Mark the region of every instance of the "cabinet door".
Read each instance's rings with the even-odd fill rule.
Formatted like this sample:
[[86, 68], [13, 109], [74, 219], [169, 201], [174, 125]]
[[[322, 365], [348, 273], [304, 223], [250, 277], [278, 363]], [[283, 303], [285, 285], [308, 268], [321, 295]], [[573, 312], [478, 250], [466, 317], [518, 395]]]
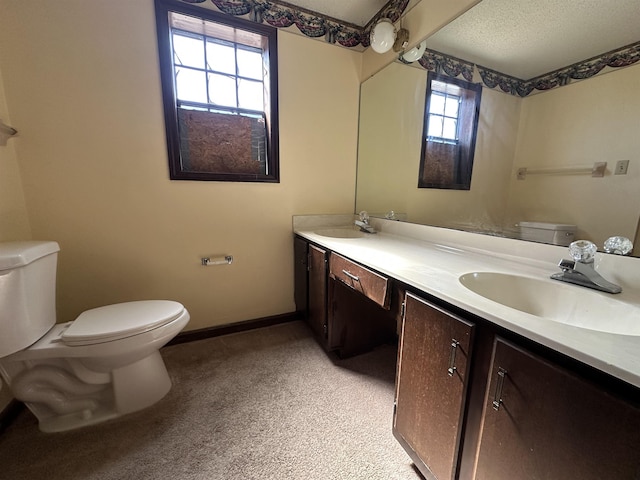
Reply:
[[498, 338], [494, 344], [490, 383], [484, 406], [483, 425], [478, 452], [475, 478], [479, 480], [576, 479], [584, 480], [597, 479], [631, 480], [640, 478], [640, 409], [616, 398], [571, 373]]
[[294, 237], [294, 297], [296, 308], [296, 312], [306, 318], [308, 307], [308, 242], [298, 237]]
[[396, 409], [394, 419], [394, 434], [408, 451], [416, 465], [427, 478], [450, 479], [455, 478], [469, 370], [473, 324], [407, 293], [405, 303], [405, 312], [401, 338], [396, 389]]
[[326, 251], [309, 244], [309, 252], [308, 266], [309, 270], [308, 281], [308, 319], [309, 325], [326, 347], [327, 329], [327, 255]]

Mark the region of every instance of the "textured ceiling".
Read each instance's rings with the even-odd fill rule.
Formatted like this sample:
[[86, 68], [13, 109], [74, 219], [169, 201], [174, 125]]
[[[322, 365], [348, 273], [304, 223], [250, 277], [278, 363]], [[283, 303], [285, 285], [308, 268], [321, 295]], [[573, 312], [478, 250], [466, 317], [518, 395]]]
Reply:
[[525, 80], [619, 48], [640, 41], [640, 0], [535, 0], [485, 0], [429, 38], [427, 42], [427, 47], [492, 69]]
[[[480, 3], [428, 39], [429, 48], [463, 59], [520, 79], [526, 80], [616, 49], [640, 41], [640, 0], [482, 0]], [[286, 3], [357, 25], [364, 26], [387, 4], [387, 0], [288, 0]]]

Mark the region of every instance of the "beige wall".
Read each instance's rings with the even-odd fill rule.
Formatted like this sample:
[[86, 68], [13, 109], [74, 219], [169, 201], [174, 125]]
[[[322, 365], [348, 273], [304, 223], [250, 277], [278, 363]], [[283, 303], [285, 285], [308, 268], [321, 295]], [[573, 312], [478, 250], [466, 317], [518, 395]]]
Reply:
[[[639, 166], [640, 137], [637, 133], [637, 113], [640, 109], [640, 64], [522, 99], [490, 89], [483, 89], [471, 191], [417, 189], [425, 90], [427, 72], [394, 62], [362, 84], [362, 94], [356, 208], [378, 214], [391, 210], [406, 215], [409, 221], [464, 229], [515, 232], [520, 221], [532, 221], [577, 224], [577, 237], [593, 240], [601, 249], [608, 236], [619, 235], [628, 237], [640, 246], [637, 228], [640, 211]], [[529, 176], [523, 181], [515, 179], [518, 167], [543, 168], [588, 165], [603, 161], [608, 163], [605, 178], [592, 178], [588, 175]], [[618, 160], [630, 160], [628, 175], [612, 175]]]
[[[168, 175], [152, 0], [21, 2], [0, 0], [0, 71], [4, 75], [7, 103], [13, 122], [20, 127], [20, 138], [13, 140], [21, 169], [12, 173], [14, 180], [21, 176], [34, 239], [56, 239], [61, 245], [58, 279], [58, 320], [71, 320], [86, 308], [133, 299], [168, 298], [183, 302], [193, 315], [188, 330], [294, 311], [291, 218], [292, 214], [352, 212], [353, 206], [361, 54], [285, 32], [279, 32], [281, 183], [265, 184], [169, 181]], [[232, 266], [201, 267], [200, 256], [234, 254]], [[19, 188], [9, 201], [2, 197], [2, 211], [20, 200]], [[28, 236], [28, 227], [15, 228], [18, 234]]]
[[[0, 145], [0, 241], [26, 240], [30, 239], [31, 235], [27, 214], [15, 147], [16, 137], [7, 140], [6, 145]], [[2, 75], [0, 70], [0, 120], [7, 124], [12, 125], [8, 112], [4, 91]], [[0, 379], [0, 412], [7, 406], [12, 397], [8, 390]]]
[[[525, 220], [575, 224], [579, 227], [577, 237], [592, 240], [601, 248], [607, 237], [619, 234], [634, 239], [640, 211], [640, 138], [637, 119], [640, 108], [640, 64], [618, 70], [523, 99], [518, 142], [510, 190], [508, 219], [512, 222]], [[515, 173], [519, 167], [536, 168], [593, 165], [594, 162], [608, 162], [605, 178], [593, 178], [588, 175], [529, 176], [526, 180], [516, 180]], [[618, 160], [630, 160], [628, 175], [612, 175], [615, 165]]]
[[427, 74], [425, 70], [394, 63], [363, 83], [362, 90], [356, 209], [379, 214], [391, 210], [406, 215], [407, 221], [434, 225], [491, 230], [500, 228], [503, 223], [511, 169], [516, 142], [521, 99], [483, 88], [471, 189], [469, 191], [423, 188], [417, 189]]
[[[23, 191], [22, 184], [15, 147], [19, 137], [8, 138], [5, 145], [0, 145], [0, 241], [6, 241], [30, 239], [31, 234]], [[6, 124], [12, 125], [9, 115], [5, 97], [3, 79], [0, 70], [0, 120]]]

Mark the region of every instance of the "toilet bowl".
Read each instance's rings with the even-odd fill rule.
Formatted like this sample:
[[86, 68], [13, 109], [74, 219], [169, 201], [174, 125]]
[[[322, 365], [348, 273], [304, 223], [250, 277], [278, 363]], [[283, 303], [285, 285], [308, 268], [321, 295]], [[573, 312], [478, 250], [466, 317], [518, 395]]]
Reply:
[[85, 311], [74, 321], [55, 325], [55, 271], [58, 246], [55, 242], [13, 242], [0, 244], [0, 373], [16, 398], [23, 401], [39, 420], [39, 429], [48, 432], [63, 431], [97, 423], [143, 409], [159, 401], [171, 389], [171, 382], [158, 350], [179, 333], [189, 321], [189, 314], [181, 303], [165, 300], [154, 300], [120, 303]]

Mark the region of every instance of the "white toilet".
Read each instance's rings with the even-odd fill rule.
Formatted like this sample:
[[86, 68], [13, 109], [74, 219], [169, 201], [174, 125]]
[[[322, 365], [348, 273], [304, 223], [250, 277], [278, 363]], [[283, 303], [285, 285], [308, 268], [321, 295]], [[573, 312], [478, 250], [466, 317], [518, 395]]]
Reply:
[[55, 294], [58, 243], [40, 241], [0, 243], [0, 373], [16, 398], [23, 401], [38, 419], [40, 430], [47, 432], [58, 432], [93, 424], [146, 408], [160, 400], [171, 389], [171, 380], [158, 350], [179, 333], [189, 321], [189, 314], [182, 304], [173, 301], [159, 300], [121, 303], [85, 311], [75, 321], [56, 325]]

